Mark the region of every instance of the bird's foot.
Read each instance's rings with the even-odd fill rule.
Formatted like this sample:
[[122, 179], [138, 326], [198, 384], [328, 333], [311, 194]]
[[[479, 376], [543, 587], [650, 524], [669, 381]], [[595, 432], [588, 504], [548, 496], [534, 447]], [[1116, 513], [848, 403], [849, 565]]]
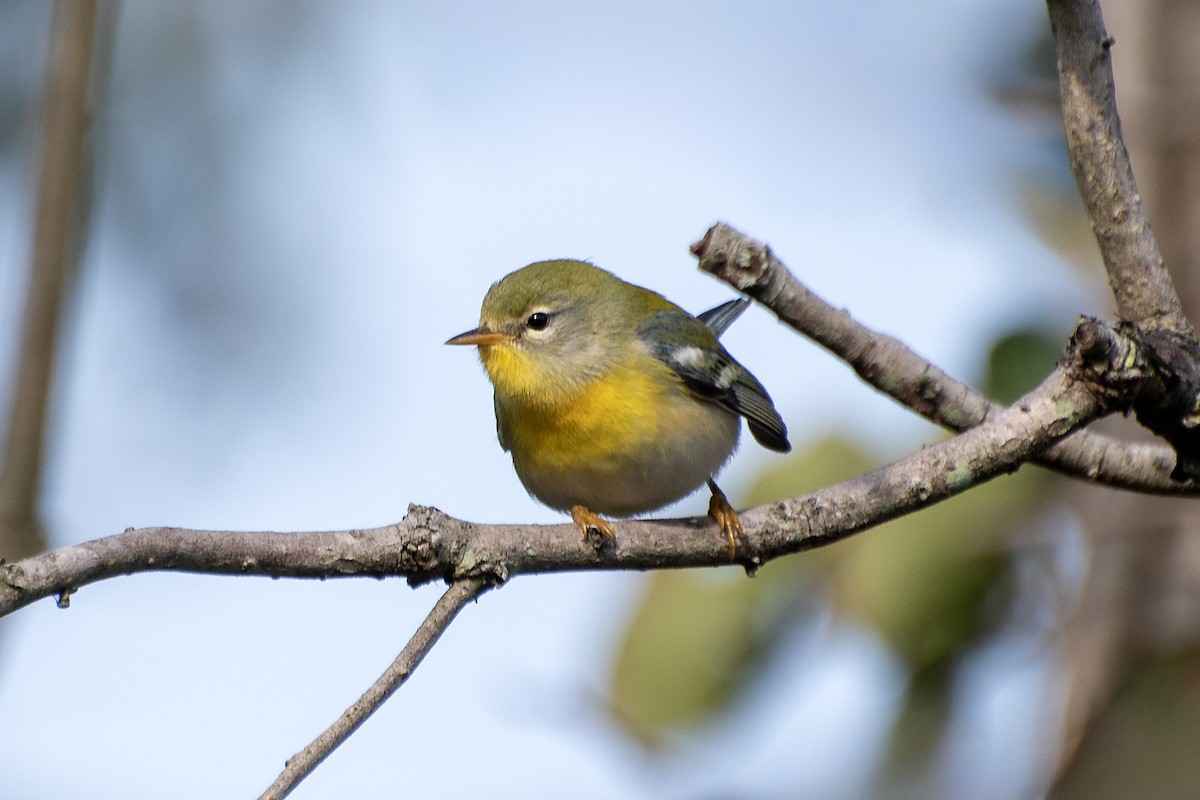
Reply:
[[712, 494], [709, 505], [708, 515], [715, 520], [720, 529], [727, 539], [729, 558], [731, 562], [736, 560], [737, 548], [737, 537], [743, 533], [742, 527], [736, 511], [730, 504], [724, 494], [710, 478], [707, 482]]
[[611, 545], [615, 545], [616, 539], [613, 527], [611, 523], [581, 505], [574, 505], [570, 510], [572, 519], [581, 531], [583, 540], [589, 543], [597, 550], [601, 549], [606, 542]]

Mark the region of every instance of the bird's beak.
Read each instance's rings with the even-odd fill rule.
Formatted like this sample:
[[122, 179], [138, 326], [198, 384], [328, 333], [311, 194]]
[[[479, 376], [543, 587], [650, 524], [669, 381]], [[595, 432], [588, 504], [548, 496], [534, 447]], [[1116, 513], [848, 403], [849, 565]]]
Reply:
[[448, 345], [474, 345], [482, 347], [497, 345], [514, 341], [516, 337], [511, 334], [491, 330], [486, 325], [482, 325], [478, 328], [456, 335], [444, 343]]

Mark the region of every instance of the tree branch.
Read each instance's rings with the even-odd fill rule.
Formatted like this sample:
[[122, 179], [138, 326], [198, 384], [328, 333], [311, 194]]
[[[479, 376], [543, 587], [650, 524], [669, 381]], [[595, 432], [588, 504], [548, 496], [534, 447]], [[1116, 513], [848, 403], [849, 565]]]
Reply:
[[[617, 544], [597, 551], [583, 545], [575, 525], [483, 525], [457, 520], [431, 508], [412, 506], [402, 522], [374, 529], [292, 534], [200, 531], [169, 528], [137, 529], [0, 566], [0, 616], [44, 597], [59, 595], [61, 605], [81, 586], [110, 577], [144, 571], [179, 571], [283, 577], [405, 576], [414, 584], [439, 578], [453, 580], [478, 576], [497, 583], [519, 574], [587, 570], [677, 568], [729, 564], [726, 541], [706, 518], [660, 521], [626, 521], [619, 524]], [[1063, 363], [1037, 389], [972, 429], [861, 476], [801, 496], [752, 509], [740, 516], [746, 533], [738, 548], [738, 561], [750, 571], [779, 556], [817, 547], [947, 498], [1020, 465], [1050, 445], [1106, 411], [1105, 387], [1122, 366], [1095, 357], [1096, 346], [1081, 349], [1073, 340]], [[1120, 333], [1085, 319], [1074, 339], [1108, 342]]]
[[[835, 308], [810, 290], [765, 245], [723, 223], [717, 223], [691, 248], [702, 269], [750, 296], [775, 313], [780, 320], [846, 362], [868, 384], [935, 423], [959, 432], [978, 425], [1003, 408], [927, 361], [899, 340], [871, 329], [855, 320], [846, 310]], [[1200, 494], [1200, 486], [1171, 479], [1176, 455], [1168, 448], [1158, 445], [1122, 441], [1080, 430], [1036, 456], [1037, 463], [1075, 477], [1142, 492], [1170, 494]]]
[[1111, 49], [1115, 41], [1107, 35], [1098, 0], [1048, 0], [1048, 11], [1057, 54], [1063, 117], [1073, 172], [1104, 261], [1120, 318], [1144, 329], [1165, 328], [1194, 337], [1193, 331], [1165, 266], [1138, 191], [1121, 132], [1111, 65]]
[[491, 587], [491, 583], [484, 578], [463, 578], [453, 583], [439, 599], [427, 617], [394, 661], [366, 692], [353, 704], [327, 729], [312, 742], [289, 760], [273, 784], [261, 795], [260, 800], [280, 800], [285, 797], [335, 749], [347, 738], [407, 680], [463, 607]]
[[1130, 397], [1130, 405], [1142, 425], [1166, 439], [1176, 449], [1174, 479], [1200, 481], [1200, 346], [1165, 266], [1139, 194], [1121, 132], [1111, 65], [1112, 40], [1106, 32], [1098, 0], [1048, 0], [1048, 10], [1057, 53], [1063, 116], [1073, 170], [1106, 267], [1120, 317], [1132, 326], [1131, 335], [1138, 340], [1147, 368], [1158, 375], [1158, 384]]
[[85, 145], [90, 122], [88, 100], [97, 8], [95, 0], [56, 3], [54, 8], [45, 107], [45, 123], [34, 232], [32, 264], [4, 450], [0, 471], [0, 539], [18, 555], [37, 552], [45, 546], [37, 511], [46, 418], [62, 302], [77, 254], [86, 203], [87, 152]]
[[[1102, 251], [1121, 317], [1136, 329], [1118, 329], [1083, 320], [1061, 365], [1036, 389], [1010, 407], [1001, 408], [925, 361], [898, 341], [869, 330], [811, 293], [762, 245], [719, 225], [694, 247], [702, 266], [768, 305], [783, 320], [847, 361], [865, 380], [926, 417], [962, 433], [865, 475], [801, 496], [754, 508], [740, 517], [747, 533], [738, 548], [738, 559], [749, 571], [783, 555], [821, 546], [947, 498], [1033, 459], [1076, 476], [1142, 491], [1195, 494], [1198, 487], [1170, 481], [1171, 457], [1164, 448], [1127, 444], [1076, 431], [1110, 409], [1126, 407], [1151, 377], [1183, 375], [1197, 360], [1194, 339], [1146, 220], [1121, 138], [1113, 98], [1108, 39], [1095, 0], [1047, 0], [1058, 47], [1063, 104], [1073, 168]], [[478, 525], [448, 517], [435, 509], [412, 505], [402, 522], [374, 529], [289, 534], [199, 531], [171, 528], [134, 530], [0, 566], [0, 616], [42, 598], [57, 595], [63, 607], [81, 586], [117, 575], [162, 570], [283, 577], [405, 576], [414, 584], [440, 578], [452, 583], [392, 665], [331, 727], [291, 760], [262, 798], [283, 798], [405, 681], [466, 603], [514, 575], [544, 572], [713, 566], [727, 563], [726, 543], [707, 519], [622, 522], [616, 543], [596, 550], [580, 542], [576, 526]], [[1175, 425], [1197, 393], [1166, 403], [1167, 428]], [[24, 503], [36, 495], [36, 483], [16, 488]], [[1185, 337], [1147, 338], [1139, 334], [1156, 330]]]

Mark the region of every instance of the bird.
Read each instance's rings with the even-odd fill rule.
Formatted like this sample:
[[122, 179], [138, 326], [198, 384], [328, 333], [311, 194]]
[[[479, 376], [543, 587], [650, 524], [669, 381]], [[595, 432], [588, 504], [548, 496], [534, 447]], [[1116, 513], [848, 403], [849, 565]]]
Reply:
[[478, 327], [450, 338], [446, 345], [474, 345], [493, 388], [497, 435], [525, 489], [539, 502], [569, 514], [584, 536], [599, 545], [616, 542], [615, 529], [607, 518], [627, 518], [657, 510], [707, 485], [711, 493], [709, 513], [725, 536], [731, 561], [736, 557], [737, 537], [744, 533], [737, 513], [713, 479], [736, 450], [743, 417], [754, 439], [769, 450], [785, 453], [791, 449], [785, 424], [763, 385], [723, 347], [718, 338], [750, 303], [738, 298], [695, 316], [650, 289], [635, 285], [584, 260], [561, 259], [534, 262], [494, 282], [483, 299]]

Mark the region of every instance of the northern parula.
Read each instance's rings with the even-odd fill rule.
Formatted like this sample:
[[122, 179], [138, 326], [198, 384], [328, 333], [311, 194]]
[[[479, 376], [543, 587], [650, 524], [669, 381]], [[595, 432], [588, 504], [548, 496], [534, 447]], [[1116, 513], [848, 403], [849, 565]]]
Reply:
[[529, 493], [551, 508], [568, 512], [587, 538], [590, 530], [615, 541], [612, 525], [600, 516], [625, 517], [655, 510], [687, 495], [706, 483], [713, 494], [708, 510], [727, 538], [732, 559], [741, 527], [736, 513], [712, 478], [735, 451], [743, 416], [756, 440], [768, 450], [789, 452], [786, 427], [761, 383], [726, 351], [717, 338], [749, 304], [747, 300], [734, 300], [695, 317], [653, 291], [629, 283], [589, 263], [572, 259], [532, 263], [493, 284], [483, 300], [479, 326], [446, 341], [451, 345], [475, 345], [492, 384], [499, 442], [512, 456], [516, 472]]

